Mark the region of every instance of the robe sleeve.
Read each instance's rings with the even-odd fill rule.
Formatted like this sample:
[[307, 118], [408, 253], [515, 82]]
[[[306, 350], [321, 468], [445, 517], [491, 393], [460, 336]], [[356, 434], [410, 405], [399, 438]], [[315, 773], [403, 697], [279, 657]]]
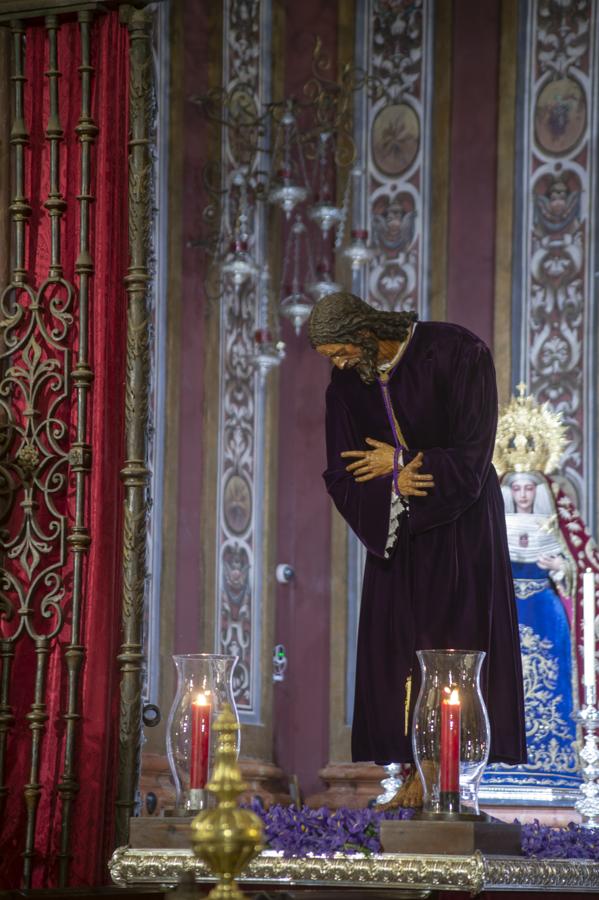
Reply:
[[389, 535], [392, 489], [392, 475], [382, 476], [363, 483], [356, 483], [352, 475], [346, 471], [346, 466], [353, 460], [340, 457], [342, 451], [366, 448], [365, 439], [346, 406], [340, 398], [331, 382], [326, 395], [326, 425], [327, 467], [323, 475], [327, 490], [339, 512], [369, 551], [383, 559], [386, 554], [386, 547]]
[[[479, 498], [490, 472], [494, 448], [497, 420], [497, 392], [494, 366], [489, 349], [482, 342], [468, 343], [462, 346], [455, 368], [451, 374], [451, 385], [449, 393], [450, 415], [450, 446], [423, 449], [423, 464], [419, 472], [433, 474], [435, 487], [426, 497], [410, 497], [409, 525], [411, 534], [417, 534], [454, 521]], [[413, 459], [419, 449], [412, 448], [404, 454], [406, 463]]]

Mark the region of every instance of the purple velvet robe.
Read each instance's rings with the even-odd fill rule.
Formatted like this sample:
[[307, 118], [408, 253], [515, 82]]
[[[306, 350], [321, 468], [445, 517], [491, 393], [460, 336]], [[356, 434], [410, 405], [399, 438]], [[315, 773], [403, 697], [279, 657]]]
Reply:
[[[489, 350], [481, 340], [463, 328], [446, 323], [420, 322], [388, 383], [394, 413], [407, 444], [406, 464], [421, 450], [424, 454], [422, 473], [432, 473], [436, 487], [425, 497], [409, 497], [409, 513], [401, 515], [396, 544], [389, 559], [385, 559], [392, 488], [391, 474], [357, 485], [340, 455], [343, 450], [367, 449], [366, 437], [394, 443], [379, 383], [365, 385], [355, 370], [334, 371], [327, 392], [327, 469], [324, 474], [327, 489], [343, 517], [367, 548], [358, 637], [355, 706], [352, 734], [353, 760], [373, 760], [381, 764], [412, 761], [411, 720], [420, 684], [420, 669], [415, 653], [420, 649], [448, 648], [487, 651], [480, 679], [491, 721], [491, 762], [520, 763], [526, 761], [523, 689], [517, 618], [506, 535], [503, 500], [492, 461], [497, 417], [497, 399], [494, 367]], [[406, 716], [406, 680], [413, 678], [407, 720]]]

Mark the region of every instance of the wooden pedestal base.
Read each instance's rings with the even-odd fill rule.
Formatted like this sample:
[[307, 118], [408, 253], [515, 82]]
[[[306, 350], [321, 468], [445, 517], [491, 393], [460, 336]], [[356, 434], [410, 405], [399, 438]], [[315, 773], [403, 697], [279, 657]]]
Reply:
[[[142, 801], [141, 816], [161, 817], [165, 810], [175, 808], [175, 793], [166, 756], [155, 754], [144, 754], [142, 758], [142, 769], [140, 783]], [[243, 802], [247, 802], [257, 795], [266, 807], [276, 803], [289, 804], [290, 798], [281, 770], [273, 764], [267, 761], [242, 757], [239, 761], [244, 781], [248, 784], [248, 793], [241, 798]]]
[[369, 803], [382, 792], [381, 779], [385, 777], [384, 768], [373, 763], [330, 763], [327, 767], [319, 771], [319, 777], [328, 784], [326, 790], [314, 795], [309, 796], [306, 801], [307, 805], [316, 808], [323, 806], [333, 810], [341, 807], [361, 809], [367, 807]]
[[521, 826], [517, 824], [508, 824], [494, 820], [485, 821], [461, 820], [456, 817], [456, 820], [444, 821], [421, 819], [381, 821], [380, 837], [384, 852], [403, 853], [447, 854], [470, 854], [477, 850], [487, 855], [516, 856], [522, 855], [521, 842]]

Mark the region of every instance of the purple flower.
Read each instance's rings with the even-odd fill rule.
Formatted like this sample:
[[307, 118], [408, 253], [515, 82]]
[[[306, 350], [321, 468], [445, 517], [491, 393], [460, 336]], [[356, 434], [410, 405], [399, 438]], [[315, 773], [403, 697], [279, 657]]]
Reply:
[[553, 828], [541, 825], [539, 820], [522, 826], [522, 847], [524, 855], [528, 857], [551, 859], [580, 859], [599, 860], [599, 829], [590, 829], [582, 827], [574, 823], [562, 828]]
[[[341, 808], [332, 812], [325, 807], [316, 810], [305, 806], [300, 809], [294, 806], [273, 805], [267, 811], [258, 800], [253, 800], [249, 807], [263, 820], [265, 841], [268, 849], [280, 851], [287, 857], [311, 854], [328, 856], [339, 852], [372, 854], [381, 852], [380, 834], [380, 821], [387, 819], [407, 819], [413, 816], [413, 811], [403, 809], [381, 812], [371, 809], [355, 809]], [[582, 859], [599, 860], [599, 829], [586, 829], [571, 822], [566, 828], [551, 828], [536, 821], [522, 826], [522, 847], [524, 856], [551, 859]]]
[[263, 820], [265, 841], [269, 849], [282, 851], [286, 857], [311, 854], [332, 855], [338, 852], [353, 853], [377, 853], [381, 851], [379, 832], [381, 819], [393, 819], [410, 818], [414, 813], [410, 810], [387, 811], [382, 813], [369, 809], [353, 809], [341, 808], [332, 812], [325, 807], [315, 810], [305, 806], [300, 809], [294, 806], [273, 805], [267, 810], [255, 799], [249, 807]]

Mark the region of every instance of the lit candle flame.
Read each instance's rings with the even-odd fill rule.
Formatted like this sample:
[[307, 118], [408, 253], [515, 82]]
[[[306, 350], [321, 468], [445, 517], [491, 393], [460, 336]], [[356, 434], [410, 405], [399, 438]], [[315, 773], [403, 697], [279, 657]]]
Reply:
[[445, 693], [449, 695], [445, 700], [446, 703], [450, 705], [459, 705], [460, 703], [459, 692], [457, 688], [444, 687]]
[[198, 693], [194, 703], [201, 706], [210, 706], [210, 700], [208, 695], [209, 691], [205, 693]]

